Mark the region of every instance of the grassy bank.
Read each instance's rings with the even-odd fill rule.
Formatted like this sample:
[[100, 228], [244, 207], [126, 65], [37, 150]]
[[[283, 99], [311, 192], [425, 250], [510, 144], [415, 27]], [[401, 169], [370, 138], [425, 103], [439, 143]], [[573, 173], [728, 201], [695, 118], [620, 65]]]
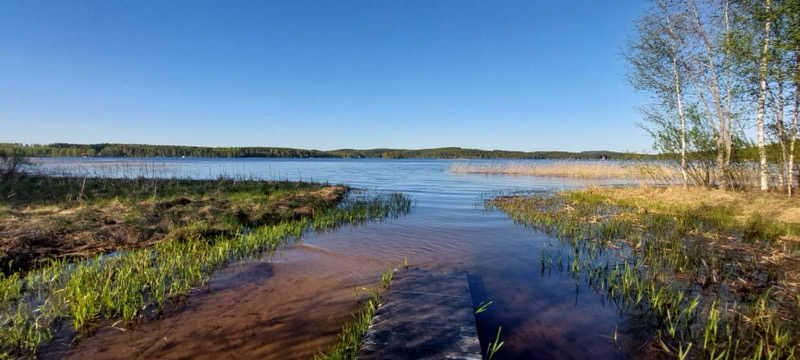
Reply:
[[796, 357], [800, 343], [800, 301], [797, 241], [800, 234], [800, 201], [762, 194], [723, 192], [701, 189], [625, 187], [621, 188], [596, 188], [544, 196], [497, 198], [490, 203], [508, 213], [516, 222], [545, 231], [563, 240], [563, 246], [543, 252], [541, 256], [542, 271], [566, 271], [578, 281], [587, 282], [619, 307], [620, 311], [636, 323], [636, 332], [648, 339], [643, 348], [649, 353], [660, 352], [668, 357], [717, 359], [764, 358], [780, 359]]
[[459, 163], [452, 166], [450, 171], [456, 173], [523, 175], [532, 176], [590, 179], [616, 179], [640, 181], [652, 181], [664, 183], [674, 183], [680, 175], [677, 169], [673, 167], [653, 163], [625, 162], [610, 162], [562, 161], [548, 163], [510, 162], [503, 162], [492, 164], [481, 164]]
[[[13, 200], [5, 204], [13, 211], [25, 211], [29, 207], [53, 207], [56, 212], [77, 207], [103, 211], [108, 206], [130, 206], [116, 215], [123, 217], [132, 209], [153, 211], [152, 215], [162, 220], [165, 211], [200, 201], [207, 205], [179, 212], [174, 226], [165, 229], [153, 246], [136, 245], [107, 255], [99, 251], [84, 260], [53, 258], [45, 262], [39, 260], [36, 267], [0, 275], [0, 357], [30, 357], [60, 329], [70, 329], [81, 337], [104, 323], [118, 320], [129, 324], [166, 310], [196, 289], [204, 286], [215, 271], [237, 261], [269, 252], [307, 230], [324, 231], [341, 225], [377, 220], [406, 213], [410, 208], [410, 200], [398, 194], [375, 198], [348, 198], [341, 203], [343, 188], [312, 184], [247, 181], [120, 180], [92, 179], [93, 191], [87, 192], [88, 186], [80, 185], [86, 199], [78, 197], [62, 202], [49, 195], [23, 201]], [[146, 192], [136, 190], [141, 183], [158, 186], [167, 190], [151, 199]], [[33, 179], [41, 183], [64, 181], [64, 189], [73, 189], [77, 179]], [[133, 229], [140, 231], [160, 222], [133, 222]], [[218, 204], [216, 216], [203, 217], [210, 204]], [[164, 201], [172, 204], [180, 198], [179, 205], [163, 206]], [[191, 216], [202, 216], [199, 221]]]
[[197, 236], [208, 237], [233, 234], [243, 226], [255, 227], [308, 217], [339, 202], [347, 189], [341, 186], [281, 181], [257, 181], [226, 179], [210, 180], [158, 179], [128, 179], [27, 176], [0, 183], [0, 268], [5, 274], [32, 269], [52, 259], [87, 257], [100, 253], [147, 246], [166, 241], [185, 239]]

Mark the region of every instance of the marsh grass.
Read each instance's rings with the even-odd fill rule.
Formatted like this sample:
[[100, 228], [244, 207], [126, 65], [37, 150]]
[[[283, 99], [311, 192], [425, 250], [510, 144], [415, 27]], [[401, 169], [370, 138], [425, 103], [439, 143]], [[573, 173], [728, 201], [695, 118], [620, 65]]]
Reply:
[[328, 352], [315, 355], [313, 360], [355, 360], [364, 337], [368, 330], [372, 319], [380, 303], [382, 291], [389, 289], [394, 275], [394, 270], [390, 269], [382, 274], [378, 288], [373, 290], [370, 296], [364, 303], [360, 310], [354, 313], [352, 319], [343, 325], [338, 338], [338, 342], [332, 346]]
[[369, 198], [349, 198], [338, 206], [320, 209], [310, 217], [284, 220], [276, 224], [267, 224], [254, 227], [242, 226], [233, 233], [214, 233], [210, 236], [202, 231], [188, 231], [185, 236], [148, 247], [98, 255], [82, 261], [70, 261], [66, 259], [51, 260], [49, 264], [27, 273], [24, 277], [18, 274], [1, 277], [0, 308], [0, 357], [25, 357], [34, 355], [40, 345], [50, 340], [56, 327], [65, 320], [81, 336], [89, 334], [105, 321], [120, 320], [126, 323], [135, 323], [148, 313], [165, 311], [195, 290], [205, 286], [214, 272], [234, 262], [268, 253], [306, 231], [323, 231], [333, 229], [345, 224], [357, 224], [401, 215], [410, 211], [410, 199], [398, 194]]
[[220, 178], [211, 180], [123, 178], [119, 179], [33, 176], [25, 176], [0, 184], [0, 269], [7, 274], [33, 269], [46, 264], [49, 258], [84, 258], [100, 253], [145, 246], [164, 241], [189, 239], [198, 234], [212, 239], [218, 235], [233, 235], [243, 226], [251, 228], [310, 217], [317, 213], [337, 204], [347, 191], [346, 187], [309, 183]]
[[502, 347], [504, 344], [504, 342], [500, 340], [500, 338], [502, 327], [498, 327], [495, 339], [489, 345], [487, 348], [487, 357], [486, 355], [487, 360], [492, 360], [495, 355]]
[[744, 195], [715, 202], [689, 201], [695, 194], [684, 194], [683, 200], [663, 201], [659, 191], [679, 192], [673, 189], [605, 188], [530, 197], [501, 197], [489, 203], [509, 214], [517, 222], [562, 238], [562, 245], [555, 250], [542, 250], [541, 272], [562, 271], [572, 274], [576, 282], [586, 282], [641, 325], [654, 348], [676, 358], [745, 359], [759, 358], [774, 359], [794, 358], [800, 343], [800, 319], [797, 314], [800, 303], [796, 282], [799, 270], [789, 248], [782, 243], [797, 233], [795, 224], [782, 222], [754, 210], [745, 215], [742, 207], [754, 201], [741, 199]]
[[522, 175], [548, 177], [561, 177], [587, 179], [618, 179], [668, 183], [674, 183], [680, 175], [675, 167], [659, 163], [604, 161], [558, 161], [543, 163], [521, 162], [500, 162], [486, 165], [466, 163], [458, 163], [451, 166], [450, 171], [456, 173], [495, 174]]

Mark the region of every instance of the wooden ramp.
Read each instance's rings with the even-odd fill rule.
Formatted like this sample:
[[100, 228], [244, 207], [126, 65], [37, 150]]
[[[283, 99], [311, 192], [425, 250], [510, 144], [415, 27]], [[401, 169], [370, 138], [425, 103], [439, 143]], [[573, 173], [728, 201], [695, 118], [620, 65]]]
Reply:
[[360, 349], [357, 359], [403, 360], [408, 359], [461, 359], [478, 360], [482, 359], [480, 344], [477, 334], [473, 307], [466, 273], [438, 273], [419, 270], [409, 270], [396, 273], [389, 290], [385, 292]]

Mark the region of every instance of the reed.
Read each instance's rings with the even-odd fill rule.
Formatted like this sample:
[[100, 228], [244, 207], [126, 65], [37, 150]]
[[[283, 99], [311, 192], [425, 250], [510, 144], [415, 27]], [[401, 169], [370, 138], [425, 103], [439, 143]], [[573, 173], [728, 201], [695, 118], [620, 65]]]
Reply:
[[487, 360], [489, 360], [493, 359], [494, 355], [501, 349], [504, 344], [504, 342], [500, 340], [501, 331], [502, 327], [498, 327], [495, 339], [489, 345], [487, 348], [487, 355], [486, 353]]
[[547, 177], [561, 177], [587, 179], [616, 179], [673, 183], [681, 176], [675, 167], [659, 163], [636, 162], [600, 161], [562, 161], [542, 163], [519, 161], [521, 162], [501, 162], [490, 164], [458, 163], [451, 166], [450, 171], [456, 173], [491, 174], [521, 175]]
[[677, 358], [745, 359], [756, 358], [794, 358], [800, 344], [800, 319], [796, 316], [799, 304], [797, 287], [792, 285], [798, 273], [790, 257], [777, 256], [785, 247], [781, 239], [794, 234], [793, 226], [753, 220], [751, 216], [739, 217], [740, 209], [731, 202], [710, 204], [702, 202], [660, 202], [657, 195], [637, 197], [624, 195], [658, 190], [643, 190], [639, 188], [591, 189], [545, 196], [497, 198], [487, 205], [506, 211], [517, 223], [558, 236], [563, 244], [555, 250], [542, 250], [541, 272], [561, 271], [571, 274], [576, 282], [585, 281], [650, 331], [650, 338], [666, 353]]

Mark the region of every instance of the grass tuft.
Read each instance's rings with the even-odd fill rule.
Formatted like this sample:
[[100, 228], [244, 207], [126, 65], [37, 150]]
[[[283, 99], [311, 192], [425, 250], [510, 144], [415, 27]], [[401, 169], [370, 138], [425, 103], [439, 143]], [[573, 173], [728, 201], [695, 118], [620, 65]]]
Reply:
[[393, 270], [391, 269], [381, 275], [381, 280], [379, 286], [366, 301], [360, 310], [353, 314], [353, 319], [344, 325], [339, 335], [339, 340], [328, 352], [315, 355], [313, 360], [355, 360], [361, 345], [362, 341], [368, 330], [372, 319], [380, 303], [381, 293], [389, 288], [394, 274]]
[[[619, 307], [621, 311], [640, 323], [638, 333], [648, 337], [653, 346], [676, 358], [746, 359], [759, 358], [794, 358], [800, 347], [800, 289], [797, 285], [800, 271], [795, 264], [794, 251], [786, 242], [792, 242], [797, 224], [762, 215], [765, 210], [780, 212], [774, 207], [748, 208], [763, 201], [748, 194], [724, 194], [724, 199], [712, 191], [701, 197], [697, 189], [685, 190], [630, 187], [618, 188], [588, 189], [551, 195], [498, 198], [487, 204], [505, 211], [518, 223], [552, 234], [562, 240], [560, 247], [542, 252], [541, 261], [542, 272], [558, 271], [570, 273], [576, 281], [586, 282]], [[664, 197], [664, 192], [676, 196]]]

